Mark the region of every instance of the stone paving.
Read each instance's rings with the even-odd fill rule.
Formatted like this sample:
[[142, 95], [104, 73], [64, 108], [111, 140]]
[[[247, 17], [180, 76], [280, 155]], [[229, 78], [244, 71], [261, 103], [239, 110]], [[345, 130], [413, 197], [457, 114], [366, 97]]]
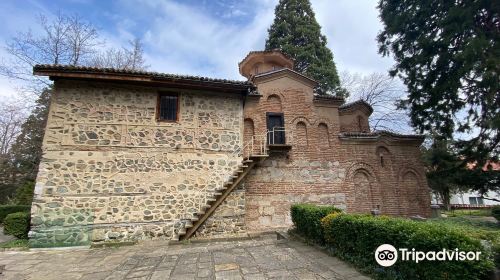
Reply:
[[152, 280], [165, 279], [339, 279], [366, 280], [370, 279], [343, 262], [299, 241], [289, 240], [277, 240], [270, 236], [238, 241], [182, 244], [169, 245], [163, 242], [146, 242], [139, 245], [113, 248], [29, 251], [12, 251], [0, 252], [0, 279], [78, 279], [82, 280], [119, 279], [147, 279]]

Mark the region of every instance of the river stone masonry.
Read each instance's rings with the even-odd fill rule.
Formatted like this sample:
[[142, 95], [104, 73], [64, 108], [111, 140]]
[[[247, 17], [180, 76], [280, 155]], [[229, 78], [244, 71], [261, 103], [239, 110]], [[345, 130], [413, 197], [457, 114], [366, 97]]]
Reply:
[[[180, 121], [176, 123], [157, 122], [155, 118], [157, 89], [81, 82], [61, 82], [56, 83], [44, 143], [44, 153], [38, 175], [33, 206], [31, 240], [34, 247], [78, 245], [104, 241], [133, 241], [153, 238], [174, 239], [181, 227], [183, 220], [192, 218], [206, 203], [206, 199], [234, 172], [241, 160], [235, 152], [242, 144], [242, 99], [209, 93], [211, 98], [206, 98], [203, 92], [180, 91]], [[228, 226], [238, 232], [245, 231], [240, 219], [244, 209], [244, 196], [239, 198], [237, 218], [232, 219], [232, 213], [225, 212], [228, 221], [235, 222]], [[199, 235], [211, 235], [218, 227], [208, 226]]]

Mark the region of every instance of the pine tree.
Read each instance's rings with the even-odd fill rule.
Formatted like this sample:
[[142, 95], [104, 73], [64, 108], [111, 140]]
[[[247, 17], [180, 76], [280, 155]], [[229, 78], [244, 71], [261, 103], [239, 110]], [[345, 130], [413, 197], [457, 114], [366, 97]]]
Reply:
[[498, 1], [477, 1], [471, 0], [453, 1], [389, 0], [380, 0], [378, 7], [384, 28], [378, 36], [379, 52], [384, 55], [393, 55], [396, 64], [390, 74], [398, 77], [408, 86], [408, 97], [407, 102], [413, 126], [421, 133], [432, 131], [439, 134], [441, 138], [451, 139], [458, 134], [466, 136], [456, 140], [456, 146], [461, 158], [479, 168], [483, 167], [488, 161], [497, 161], [500, 154], [500, 26], [499, 18], [500, 6]]
[[294, 70], [310, 77], [319, 82], [319, 94], [334, 94], [346, 97], [347, 92], [339, 88], [339, 79], [331, 50], [327, 46], [327, 40], [325, 36], [321, 34], [321, 27], [315, 19], [315, 15], [308, 0], [280, 0], [275, 10], [275, 18], [273, 23], [268, 30], [269, 36], [266, 41], [266, 50], [279, 49], [295, 60]]
[[52, 90], [50, 88], [46, 88], [40, 95], [31, 114], [26, 120], [22, 127], [21, 133], [17, 138], [11, 149], [14, 163], [20, 176], [21, 181], [27, 180], [30, 181], [35, 181], [38, 170], [38, 166], [42, 155], [42, 145], [49, 109], [50, 99]]

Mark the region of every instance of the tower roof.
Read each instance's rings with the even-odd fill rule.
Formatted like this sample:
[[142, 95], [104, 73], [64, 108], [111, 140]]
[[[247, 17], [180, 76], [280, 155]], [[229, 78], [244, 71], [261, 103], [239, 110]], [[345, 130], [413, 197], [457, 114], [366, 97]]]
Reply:
[[239, 70], [240, 74], [248, 78], [256, 74], [252, 71], [256, 68], [255, 67], [261, 64], [269, 65], [272, 64], [280, 67], [281, 68], [286, 68], [293, 69], [294, 63], [293, 59], [292, 59], [283, 53], [279, 50], [271, 50], [267, 51], [251, 51], [239, 64]]

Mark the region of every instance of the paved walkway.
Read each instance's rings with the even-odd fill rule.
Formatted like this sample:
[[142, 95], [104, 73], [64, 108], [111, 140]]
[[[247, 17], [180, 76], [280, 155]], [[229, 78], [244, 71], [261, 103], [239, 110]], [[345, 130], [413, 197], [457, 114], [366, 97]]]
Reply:
[[92, 280], [107, 279], [278, 279], [345, 279], [368, 280], [369, 278], [362, 275], [343, 262], [299, 241], [283, 240], [278, 241], [270, 237], [262, 237], [251, 240], [224, 242], [200, 243], [169, 245], [163, 242], [147, 242], [139, 245], [115, 248], [36, 251], [13, 252], [13, 251], [0, 252], [0, 266], [3, 270], [0, 279], [88, 279]]
[[14, 236], [9, 235], [5, 235], [3, 231], [4, 231], [4, 230], [3, 226], [0, 226], [0, 243], [10, 241], [16, 239]]

